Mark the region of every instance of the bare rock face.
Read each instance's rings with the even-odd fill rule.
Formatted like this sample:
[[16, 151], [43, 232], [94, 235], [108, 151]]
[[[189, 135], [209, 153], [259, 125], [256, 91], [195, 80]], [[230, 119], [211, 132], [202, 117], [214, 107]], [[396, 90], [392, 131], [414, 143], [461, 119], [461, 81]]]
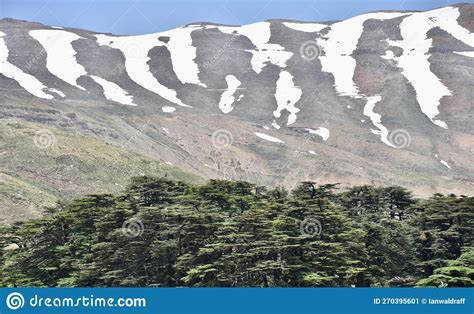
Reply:
[[[118, 36], [75, 29], [63, 29], [29, 22], [4, 19], [0, 21], [0, 121], [24, 120], [85, 135], [205, 178], [221, 178], [251, 181], [259, 184], [293, 186], [299, 181], [312, 180], [323, 183], [401, 185], [414, 190], [419, 195], [443, 192], [471, 194], [474, 190], [474, 131], [473, 127], [474, 71], [474, 4], [464, 4], [423, 12], [374, 12], [337, 22], [320, 23], [274, 20], [241, 26], [230, 26], [205, 23], [191, 24], [165, 32], [135, 36]], [[13, 177], [21, 177], [21, 173], [2, 167], [1, 172]], [[59, 171], [52, 175], [67, 177], [67, 173]], [[32, 166], [27, 173], [36, 172]]]

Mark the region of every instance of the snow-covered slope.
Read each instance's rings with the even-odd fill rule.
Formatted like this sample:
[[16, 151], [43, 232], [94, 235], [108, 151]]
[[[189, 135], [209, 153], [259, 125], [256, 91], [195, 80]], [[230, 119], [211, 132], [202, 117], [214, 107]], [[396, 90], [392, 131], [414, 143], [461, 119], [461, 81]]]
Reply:
[[[372, 12], [341, 21], [323, 23], [273, 20], [240, 26], [195, 23], [159, 33], [130, 36], [119, 36], [6, 19], [0, 21], [0, 79], [2, 99], [0, 118], [22, 118], [69, 128], [145, 154], [206, 177], [231, 177], [269, 184], [288, 183], [314, 178], [351, 184], [387, 179], [403, 185], [421, 185], [423, 191], [438, 191], [440, 183], [455, 186], [460, 180], [472, 188], [474, 139], [473, 123], [474, 75], [474, 5], [467, 4], [446, 7], [426, 12]], [[49, 110], [38, 116], [34, 111]]]
[[2, 32], [0, 32], [0, 74], [10, 79], [17, 81], [22, 88], [32, 95], [40, 98], [49, 99], [54, 98], [49, 94], [47, 94], [43, 91], [49, 89], [41, 83], [37, 78], [29, 74], [25, 73], [20, 69], [8, 61], [9, 52], [4, 39], [5, 34]]
[[431, 65], [429, 61], [430, 56], [429, 51], [432, 46], [432, 39], [427, 37], [428, 31], [435, 28], [439, 28], [445, 31], [450, 35], [467, 45], [474, 47], [474, 34], [456, 22], [460, 14], [458, 8], [450, 7], [440, 9], [421, 13], [413, 14], [405, 18], [400, 25], [400, 30], [403, 40], [389, 41], [387, 42], [393, 46], [401, 48], [403, 51], [402, 55], [393, 59], [397, 62], [398, 66], [403, 69], [402, 73], [414, 88], [417, 95], [417, 100], [423, 113], [435, 124], [446, 129], [447, 127], [446, 123], [436, 117], [440, 114], [438, 107], [443, 96], [452, 96], [450, 91], [431, 70]]
[[46, 65], [51, 74], [55, 75], [60, 79], [80, 89], [84, 90], [84, 88], [77, 84], [77, 81], [80, 76], [87, 74], [83, 66], [77, 63], [75, 56], [77, 52], [73, 48], [71, 43], [76, 40], [80, 39], [80, 37], [73, 33], [61, 30], [34, 30], [29, 33], [30, 36], [39, 41], [47, 55]]

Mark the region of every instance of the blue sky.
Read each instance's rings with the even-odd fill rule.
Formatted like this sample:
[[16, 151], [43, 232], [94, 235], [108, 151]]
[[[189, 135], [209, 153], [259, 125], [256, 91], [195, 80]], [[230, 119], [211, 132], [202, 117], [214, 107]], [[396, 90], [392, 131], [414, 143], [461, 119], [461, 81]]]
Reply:
[[[109, 32], [117, 34], [141, 34], [162, 31], [193, 22], [206, 21], [227, 24], [246, 24], [273, 18], [281, 18], [308, 21], [340, 20], [366, 12], [380, 10], [425, 10], [456, 3], [462, 1], [437, 0], [262, 0], [139, 0], [0, 0], [0, 17], [10, 17], [18, 19], [40, 22], [49, 25], [75, 27], [101, 32]], [[461, 2], [473, 3], [474, 0], [465, 0]]]

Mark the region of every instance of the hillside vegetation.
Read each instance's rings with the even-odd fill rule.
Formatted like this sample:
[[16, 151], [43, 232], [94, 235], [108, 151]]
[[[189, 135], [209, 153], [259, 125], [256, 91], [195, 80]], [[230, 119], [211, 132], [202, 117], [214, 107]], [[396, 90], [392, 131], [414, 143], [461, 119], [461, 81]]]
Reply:
[[337, 193], [337, 185], [318, 185], [313, 182], [304, 182], [291, 192], [281, 188], [271, 189], [243, 182], [213, 180], [201, 185], [193, 185], [165, 178], [135, 177], [122, 194], [100, 194], [88, 195], [50, 208], [47, 216], [2, 228], [0, 235], [0, 286], [99, 286], [148, 287], [152, 286], [257, 287], [360, 287], [397, 286], [472, 287], [474, 282], [474, 197], [438, 194], [428, 199], [414, 199], [409, 191], [400, 187], [377, 188], [372, 186], [359, 186]]
[[0, 223], [8, 223], [31, 218], [39, 217], [44, 207], [54, 205], [56, 200], [67, 200], [80, 195], [91, 193], [110, 192], [114, 193], [123, 190], [131, 176], [148, 174], [158, 176], [166, 175], [170, 178], [182, 180], [189, 182], [199, 182], [199, 178], [157, 161], [143, 156], [126, 149], [111, 145], [92, 138], [39, 124], [24, 122], [1, 122], [0, 131]]

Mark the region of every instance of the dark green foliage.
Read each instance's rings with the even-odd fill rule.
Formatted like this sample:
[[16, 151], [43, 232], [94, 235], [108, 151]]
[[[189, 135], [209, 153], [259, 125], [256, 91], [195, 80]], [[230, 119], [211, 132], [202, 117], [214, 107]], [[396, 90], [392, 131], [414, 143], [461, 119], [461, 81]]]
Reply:
[[293, 287], [398, 286], [473, 286], [474, 261], [473, 242], [474, 198], [437, 195], [427, 200], [415, 200], [407, 189], [399, 187], [376, 188], [369, 186], [362, 186], [336, 193], [337, 185], [318, 185], [314, 182], [303, 182], [290, 193], [282, 188], [269, 189], [244, 182], [213, 180], [204, 185], [194, 186], [165, 178], [139, 177], [133, 179], [122, 195], [91, 195], [48, 209], [44, 218], [0, 228], [0, 286], [124, 286], [128, 287], [155, 286]]
[[439, 268], [434, 271], [434, 274], [425, 279], [420, 280], [417, 284], [419, 286], [444, 287], [474, 287], [474, 250], [461, 255], [457, 260], [447, 262], [447, 266]]
[[446, 266], [447, 260], [452, 260], [457, 258], [464, 252], [473, 250], [474, 232], [474, 197], [457, 197], [453, 195], [446, 196], [440, 195], [436, 195], [428, 200], [420, 202], [413, 208], [417, 213], [416, 217], [414, 221], [420, 231], [416, 244], [420, 262], [419, 264], [422, 277], [433, 275], [434, 269], [441, 267]]

